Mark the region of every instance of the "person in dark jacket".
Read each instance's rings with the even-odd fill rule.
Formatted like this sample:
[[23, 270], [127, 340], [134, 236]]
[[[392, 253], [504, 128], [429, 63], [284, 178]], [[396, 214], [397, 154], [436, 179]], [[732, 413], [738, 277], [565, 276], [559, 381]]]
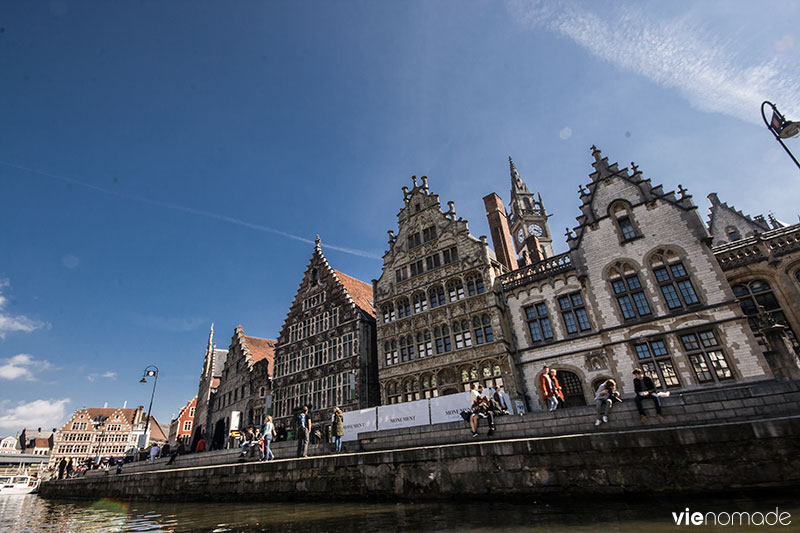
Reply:
[[663, 421], [662, 411], [660, 399], [657, 394], [656, 387], [652, 379], [648, 376], [644, 375], [641, 368], [635, 368], [633, 372], [634, 378], [634, 389], [636, 394], [635, 403], [642, 422], [647, 421], [647, 416], [642, 404], [645, 399], [650, 399], [654, 402], [658, 420]]

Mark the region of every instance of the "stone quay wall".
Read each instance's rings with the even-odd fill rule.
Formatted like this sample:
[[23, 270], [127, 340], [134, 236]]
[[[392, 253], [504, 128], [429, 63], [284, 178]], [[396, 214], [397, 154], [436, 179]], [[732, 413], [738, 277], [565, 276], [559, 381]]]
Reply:
[[[616, 405], [610, 423], [594, 428], [592, 407], [497, 418], [498, 433], [473, 439], [464, 424], [457, 423], [362, 434], [359, 441], [350, 443], [351, 452], [335, 455], [318, 455], [303, 459], [279, 459], [293, 456], [294, 442], [276, 444], [277, 461], [235, 463], [238, 449], [182, 456], [169, 468], [159, 462], [127, 465], [123, 474], [94, 472], [86, 477], [43, 483], [40, 494], [47, 498], [61, 498], [178, 501], [265, 501], [291, 499], [443, 499], [468, 497], [553, 496], [661, 492], [667, 493], [704, 492], [771, 487], [797, 488], [800, 484], [800, 382], [763, 382], [754, 384], [674, 395], [664, 403], [665, 423], [640, 423], [632, 401]], [[326, 445], [318, 445], [311, 453], [328, 453]], [[435, 442], [450, 435], [447, 443]]]

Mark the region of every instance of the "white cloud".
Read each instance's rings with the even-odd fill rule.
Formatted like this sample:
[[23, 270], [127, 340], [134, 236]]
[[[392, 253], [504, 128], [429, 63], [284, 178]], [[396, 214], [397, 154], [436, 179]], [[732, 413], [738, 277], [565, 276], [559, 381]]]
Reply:
[[570, 127], [565, 127], [561, 129], [559, 133], [559, 137], [563, 140], [569, 139], [572, 135], [572, 131]]
[[13, 315], [6, 312], [5, 308], [8, 302], [7, 298], [2, 295], [2, 289], [9, 286], [8, 280], [0, 280], [0, 339], [4, 339], [7, 334], [13, 332], [22, 332], [29, 333], [41, 328], [50, 327], [47, 323], [34, 320], [22, 315]]
[[0, 434], [16, 433], [26, 427], [30, 429], [41, 427], [48, 430], [54, 427], [59, 428], [66, 420], [66, 409], [71, 400], [68, 398], [57, 400], [37, 400], [27, 403], [20, 403], [14, 407], [9, 408], [4, 404], [3, 415], [0, 416]]
[[48, 361], [42, 360], [35, 360], [33, 356], [26, 354], [19, 354], [7, 359], [0, 359], [0, 378], [8, 380], [23, 379], [29, 381], [37, 381], [34, 371], [44, 371], [53, 367]]
[[[568, 0], [560, 2], [531, 2], [512, 0], [508, 4], [509, 12], [521, 23], [531, 28], [543, 28], [574, 41], [594, 55], [622, 69], [631, 71], [665, 87], [677, 89], [696, 109], [728, 115], [753, 123], [761, 123], [758, 110], [761, 102], [768, 99], [780, 103], [781, 111], [800, 111], [800, 72], [790, 63], [797, 59], [785, 58], [753, 59], [754, 55], [744, 53], [745, 43], [735, 50], [729, 45], [735, 39], [727, 34], [716, 38], [706, 24], [688, 15], [669, 18], [637, 5], [617, 5], [618, 9], [592, 13], [591, 7], [598, 4], [579, 3]], [[774, 46], [782, 51], [790, 51], [795, 43], [790, 35], [775, 43], [764, 43], [763, 49]]]
[[63, 266], [69, 269], [74, 269], [78, 267], [80, 263], [80, 259], [76, 256], [72, 254], [68, 254], [62, 257], [62, 262]]
[[88, 382], [95, 382], [99, 378], [106, 378], [111, 380], [115, 380], [117, 376], [117, 373], [112, 371], [108, 371], [102, 374], [98, 373], [91, 373], [87, 375]]
[[795, 44], [795, 38], [791, 35], [785, 35], [779, 39], [775, 43], [775, 50], [780, 53], [788, 52], [793, 49]]

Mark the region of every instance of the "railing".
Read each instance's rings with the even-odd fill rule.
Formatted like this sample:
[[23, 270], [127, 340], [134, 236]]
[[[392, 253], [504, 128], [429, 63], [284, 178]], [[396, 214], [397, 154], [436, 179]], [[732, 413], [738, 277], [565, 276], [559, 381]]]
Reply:
[[772, 258], [777, 258], [792, 252], [800, 250], [800, 223], [792, 226], [766, 232], [750, 237], [714, 247], [712, 250], [723, 271], [765, 260]]
[[543, 279], [555, 274], [566, 272], [575, 268], [572, 262], [569, 252], [563, 254], [557, 255], [534, 264], [526, 266], [517, 270], [504, 275], [500, 277], [500, 282], [504, 290], [510, 290], [527, 284], [535, 281]]

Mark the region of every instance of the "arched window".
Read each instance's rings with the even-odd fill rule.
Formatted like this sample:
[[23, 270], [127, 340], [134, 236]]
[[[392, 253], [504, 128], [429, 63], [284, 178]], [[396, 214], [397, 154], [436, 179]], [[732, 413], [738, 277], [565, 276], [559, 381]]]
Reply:
[[432, 344], [431, 335], [429, 330], [425, 330], [424, 332], [417, 332], [417, 353], [420, 358], [432, 355]]
[[470, 391], [473, 384], [480, 384], [479, 376], [477, 368], [473, 366], [465, 366], [460, 369], [460, 374], [462, 383], [462, 387], [464, 391]]
[[465, 297], [463, 285], [461, 279], [450, 280], [447, 284], [447, 290], [450, 303], [463, 299]]
[[480, 274], [475, 273], [467, 276], [466, 280], [467, 284], [467, 292], [469, 296], [474, 296], [478, 294], [482, 294], [484, 291], [484, 283]]
[[481, 344], [495, 341], [494, 340], [493, 331], [490, 318], [487, 314], [483, 314], [480, 318], [476, 316], [473, 319], [473, 328], [475, 336], [475, 340], [476, 344]]
[[428, 305], [426, 297], [424, 292], [416, 292], [412, 297], [414, 312], [416, 314], [426, 311], [428, 309]]
[[394, 340], [384, 342], [384, 350], [385, 356], [386, 366], [390, 366], [398, 363], [397, 341]]
[[642, 236], [635, 222], [630, 205], [627, 201], [620, 200], [613, 203], [609, 206], [609, 214], [614, 221], [620, 242], [623, 243], [630, 241], [638, 237]]
[[431, 310], [432, 309], [445, 304], [445, 294], [443, 289], [439, 284], [430, 288], [428, 292], [430, 303]]
[[[761, 326], [759, 322], [758, 315], [761, 307], [768, 316], [777, 323], [787, 327], [787, 334], [792, 343], [797, 346], [797, 339], [769, 283], [765, 280], [758, 279], [732, 286], [734, 294], [737, 298], [744, 313], [747, 317], [752, 331], [757, 335], [761, 335], [760, 330]], [[800, 271], [795, 275], [800, 277]]]
[[455, 321], [452, 326], [453, 332], [453, 336], [455, 344], [455, 348], [459, 349], [472, 346], [471, 333], [468, 320], [463, 320], [461, 321]]
[[429, 398], [438, 397], [438, 393], [436, 376], [433, 374], [423, 374], [420, 380], [423, 398]]
[[442, 325], [444, 326], [434, 328], [434, 336], [436, 351], [437, 355], [451, 351], [452, 347], [449, 329], [447, 325]]
[[397, 315], [398, 319], [401, 319], [411, 315], [411, 310], [409, 302], [407, 298], [400, 298], [397, 303]]
[[382, 308], [383, 322], [388, 323], [394, 321], [396, 317], [394, 305], [390, 303], [383, 306]]
[[409, 378], [404, 381], [403, 389], [405, 401], [409, 402], [414, 401], [420, 399], [420, 394], [418, 388], [417, 380], [413, 378]]
[[680, 257], [672, 251], [661, 250], [651, 257], [650, 265], [660, 288], [666, 304], [670, 310], [677, 310], [699, 304], [700, 301], [686, 269]]
[[650, 316], [652, 313], [637, 271], [633, 266], [627, 263], [618, 262], [609, 269], [609, 282], [621, 312], [623, 320], [632, 320], [644, 317]]
[[566, 407], [573, 407], [586, 405], [586, 402], [580, 378], [575, 373], [566, 370], [556, 369], [556, 377], [564, 395], [564, 402]]
[[401, 337], [399, 342], [400, 350], [400, 358], [401, 362], [404, 362], [415, 359], [414, 338], [410, 335], [406, 337]]
[[402, 399], [401, 392], [398, 388], [397, 382], [392, 381], [388, 383], [386, 387], [387, 403], [392, 404], [399, 403]]

